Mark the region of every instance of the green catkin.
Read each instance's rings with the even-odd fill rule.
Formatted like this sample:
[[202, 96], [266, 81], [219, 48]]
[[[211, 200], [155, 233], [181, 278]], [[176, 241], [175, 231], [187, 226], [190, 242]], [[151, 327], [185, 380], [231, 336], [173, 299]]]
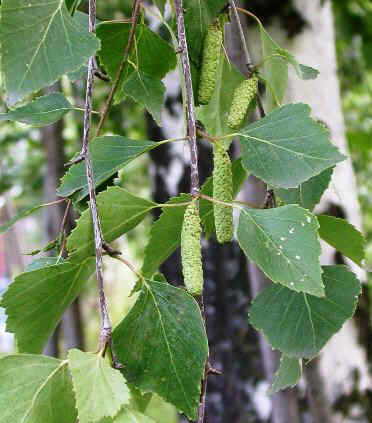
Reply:
[[250, 104], [255, 97], [257, 93], [258, 89], [258, 79], [256, 76], [252, 76], [252, 77], [244, 81], [235, 89], [231, 106], [230, 111], [228, 117], [227, 124], [230, 128], [235, 129], [239, 128], [242, 124], [247, 113]]
[[201, 104], [208, 104], [211, 99], [215, 88], [219, 63], [221, 56], [221, 49], [223, 42], [223, 29], [218, 21], [209, 26], [207, 34], [205, 38], [203, 49], [203, 56], [200, 80], [198, 96], [199, 102]]
[[[214, 146], [214, 159], [213, 182], [213, 198], [225, 202], [231, 203], [233, 199], [232, 167], [229, 155], [224, 146], [216, 143]], [[230, 242], [233, 237], [233, 211], [232, 207], [222, 205], [218, 203], [214, 203], [214, 217], [217, 241], [220, 243]]]
[[199, 214], [199, 208], [198, 201], [195, 200], [187, 206], [184, 216], [184, 220], [181, 235], [181, 248], [182, 268], [186, 289], [194, 296], [198, 296], [202, 294], [203, 288], [203, 273], [201, 247], [201, 222]]

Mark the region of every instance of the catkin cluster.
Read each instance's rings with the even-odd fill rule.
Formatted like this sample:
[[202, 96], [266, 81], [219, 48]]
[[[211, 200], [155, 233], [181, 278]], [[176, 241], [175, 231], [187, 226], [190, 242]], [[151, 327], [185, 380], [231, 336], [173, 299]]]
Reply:
[[200, 80], [198, 98], [200, 104], [208, 104], [211, 99], [215, 88], [217, 76], [217, 71], [221, 55], [221, 49], [223, 41], [223, 30], [219, 22], [217, 21], [210, 25], [204, 42], [202, 66]]
[[242, 124], [247, 113], [250, 104], [255, 97], [257, 93], [258, 89], [258, 79], [256, 76], [252, 76], [252, 77], [244, 81], [235, 89], [227, 123], [230, 128], [235, 129], [239, 128]]
[[[228, 153], [225, 149], [223, 145], [215, 143], [214, 146], [214, 159], [213, 182], [213, 198], [225, 202], [231, 203], [233, 199], [232, 167], [230, 158]], [[216, 234], [217, 239], [219, 243], [223, 243], [231, 241], [233, 237], [233, 212], [232, 207], [227, 206], [218, 203], [214, 203], [214, 215]]]
[[181, 247], [182, 269], [186, 288], [192, 295], [197, 296], [201, 295], [203, 290], [203, 273], [201, 247], [201, 222], [199, 214], [198, 200], [195, 200], [187, 206], [184, 216], [184, 220], [181, 235]]

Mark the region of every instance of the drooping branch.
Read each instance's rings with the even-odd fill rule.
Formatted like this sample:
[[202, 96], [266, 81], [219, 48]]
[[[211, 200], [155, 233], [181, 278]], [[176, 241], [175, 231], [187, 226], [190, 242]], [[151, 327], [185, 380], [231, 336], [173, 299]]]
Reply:
[[189, 138], [189, 142], [191, 155], [191, 193], [193, 196], [197, 196], [199, 192], [198, 152], [197, 147], [197, 136], [195, 110], [195, 106], [191, 73], [191, 71], [185, 26], [184, 20], [183, 1], [181, 0], [175, 0], [175, 4], [177, 24], [177, 28], [179, 47], [179, 52], [181, 60], [182, 70], [184, 81], [184, 101], [186, 104], [186, 114], [187, 134]]
[[[111, 339], [112, 328], [107, 306], [106, 298], [104, 289], [103, 266], [103, 247], [104, 243], [100, 220], [97, 207], [93, 169], [92, 162], [88, 146], [91, 127], [91, 117], [93, 93], [95, 65], [94, 66], [95, 58], [91, 57], [88, 64], [88, 69], [84, 121], [83, 144], [82, 153], [85, 160], [86, 173], [89, 191], [89, 196], [90, 200], [89, 205], [92, 218], [94, 235], [96, 262], [96, 275], [98, 283], [99, 295], [99, 303], [101, 319], [100, 350], [105, 349]], [[95, 32], [96, 22], [96, 0], [89, 0], [89, 32]]]
[[132, 16], [131, 20], [132, 24], [128, 40], [128, 42], [125, 46], [123, 56], [108, 97], [104, 106], [98, 126], [97, 131], [97, 136], [99, 135], [102, 129], [108, 115], [110, 109], [113, 103], [115, 94], [120, 84], [120, 81], [128, 63], [128, 59], [131, 52], [134, 41], [140, 12], [141, 4], [141, 0], [135, 0], [133, 5]]

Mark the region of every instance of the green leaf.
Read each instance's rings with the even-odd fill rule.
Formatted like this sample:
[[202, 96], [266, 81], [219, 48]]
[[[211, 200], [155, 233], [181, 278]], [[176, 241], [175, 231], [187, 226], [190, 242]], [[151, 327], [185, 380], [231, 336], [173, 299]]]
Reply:
[[365, 240], [361, 232], [357, 230], [354, 226], [345, 220], [331, 216], [323, 215], [318, 216], [319, 228], [319, 233], [320, 237], [339, 252], [353, 261], [361, 267], [365, 255]]
[[325, 266], [323, 275], [325, 286], [325, 297], [320, 298], [302, 293], [297, 293], [285, 287], [275, 285], [271, 285], [258, 295], [254, 301], [250, 311], [250, 323], [258, 330], [262, 331], [272, 347], [293, 358], [312, 358], [316, 356], [330, 338], [339, 330], [345, 322], [353, 316], [361, 289], [360, 283], [352, 272], [344, 266]]
[[300, 79], [307, 80], [315, 79], [319, 76], [319, 72], [318, 70], [313, 68], [306, 65], [300, 64], [296, 59], [288, 50], [282, 48], [278, 48], [277, 52], [285, 61], [292, 65], [297, 75]]
[[87, 62], [88, 58], [93, 55], [99, 47], [99, 41], [75, 20], [70, 15], [63, 0], [28, 0], [25, 4], [24, 0], [3, 0], [0, 25], [0, 36], [2, 64], [8, 104], [13, 105], [28, 95], [54, 83], [63, 74], [76, 70]]
[[[115, 174], [119, 170], [128, 164], [142, 154], [158, 146], [158, 143], [150, 141], [136, 141], [125, 137], [117, 136], [106, 136], [96, 138], [90, 142], [90, 150], [93, 167], [95, 186], [97, 187]], [[89, 192], [86, 177], [85, 163], [81, 162], [72, 166], [62, 179], [57, 192], [60, 197], [68, 197], [75, 193], [75, 200], [79, 201], [88, 195]]]
[[25, 272], [29, 272], [40, 269], [41, 268], [58, 264], [63, 262], [65, 261], [61, 258], [57, 257], [41, 257], [28, 264], [25, 270]]
[[113, 369], [108, 363], [100, 354], [86, 353], [76, 349], [69, 351], [68, 358], [76, 399], [78, 414], [80, 423], [93, 423], [105, 417], [115, 417], [123, 406], [128, 404], [130, 396], [129, 390], [123, 377], [118, 370]]
[[296, 385], [300, 379], [302, 375], [302, 361], [296, 358], [292, 358], [284, 355], [282, 355], [280, 361], [280, 365], [278, 371], [275, 373], [273, 383], [270, 390], [271, 393], [275, 393], [287, 388], [292, 387]]
[[321, 249], [317, 234], [318, 223], [315, 217], [306, 210], [294, 205], [286, 206], [272, 209], [260, 210], [244, 208], [240, 214], [237, 236], [239, 244], [249, 259], [257, 264], [261, 269], [272, 281], [286, 286], [292, 290], [299, 292], [305, 292], [317, 296], [324, 296], [324, 288], [319, 260]]
[[123, 88], [123, 94], [130, 97], [141, 105], [147, 109], [159, 126], [161, 126], [162, 121], [161, 117], [161, 113], [164, 101], [165, 87], [163, 83], [159, 80], [143, 73], [138, 73], [137, 71], [132, 73], [124, 83]]
[[30, 103], [26, 105], [10, 111], [6, 113], [0, 113], [0, 121], [8, 120], [12, 121], [16, 121], [31, 125], [35, 127], [41, 127], [49, 125], [59, 120], [69, 111], [74, 109], [62, 94], [58, 93], [53, 93], [45, 96], [39, 97]]
[[280, 47], [271, 37], [267, 32], [262, 24], [259, 21], [259, 28], [260, 32], [263, 58], [270, 58], [264, 61], [263, 72], [265, 79], [269, 89], [267, 91], [267, 102], [266, 106], [269, 112], [275, 107], [281, 105], [287, 88], [288, 80], [288, 65], [281, 57], [277, 57], [277, 52]]
[[310, 117], [310, 107], [304, 104], [290, 104], [276, 109], [264, 118], [242, 129], [240, 140], [242, 151], [243, 164], [247, 170], [274, 187], [287, 188], [295, 188], [312, 177], [346, 159], [329, 140], [329, 132]]
[[330, 184], [333, 172], [333, 167], [324, 171], [318, 175], [301, 184], [298, 188], [286, 189], [274, 189], [276, 195], [287, 204], [297, 204], [304, 208], [311, 210], [319, 203], [323, 194]]
[[161, 282], [149, 281], [142, 288], [139, 298], [129, 313], [114, 331], [113, 338], [114, 350], [120, 362], [124, 365], [123, 372], [128, 381], [144, 392], [154, 392], [176, 406], [178, 410], [182, 412], [192, 420], [196, 419], [200, 396], [201, 382], [208, 353], [208, 343], [200, 310], [196, 302], [186, 291]]
[[[164, 207], [163, 212], [159, 219], [154, 222], [151, 228], [150, 238], [145, 250], [142, 272], [145, 276], [151, 276], [157, 271], [159, 267], [179, 246], [181, 242], [181, 232], [186, 205], [176, 207]], [[213, 208], [213, 204], [209, 201], [200, 199], [200, 213], [202, 222], [207, 235], [210, 235], [215, 232]], [[247, 176], [240, 159], [233, 162], [232, 166], [233, 172], [233, 192], [235, 196], [238, 192]], [[202, 187], [201, 192], [212, 197], [213, 189], [213, 178], [208, 178]], [[190, 201], [191, 197], [187, 194], [183, 194], [179, 196], [172, 198], [167, 204], [181, 203]]]
[[[161, 81], [168, 72], [175, 68], [177, 61], [176, 54], [173, 47], [145, 25], [140, 23], [136, 28], [135, 44], [130, 59], [131, 66], [127, 66], [121, 80], [115, 99], [117, 102], [122, 101], [126, 94], [135, 98], [135, 100], [149, 108], [150, 112], [154, 115], [154, 110], [158, 110], [159, 98], [159, 94], [163, 89]], [[99, 53], [100, 60], [112, 80], [115, 79], [120, 66], [123, 55], [123, 50], [128, 43], [131, 27], [130, 23], [103, 23], [97, 26], [97, 35], [101, 41], [101, 49]], [[148, 98], [144, 102], [144, 90], [150, 92], [150, 95], [157, 95], [156, 107], [152, 104], [155, 101]], [[159, 122], [159, 116], [155, 113], [156, 118]], [[141, 99], [136, 99], [135, 93]], [[161, 100], [161, 105], [163, 101], [163, 94]], [[152, 88], [152, 84], [157, 85]]]
[[80, 5], [82, 0], [65, 0], [67, 9], [69, 10], [72, 15], [74, 14], [76, 10], [79, 6]]
[[0, 359], [0, 423], [76, 423], [76, 416], [75, 403], [70, 376], [67, 367], [67, 362], [44, 356], [30, 355], [10, 355]]
[[114, 419], [110, 418], [105, 418], [99, 422], [102, 423], [156, 423], [153, 419], [143, 414], [137, 410], [130, 408], [125, 407], [125, 408], [121, 410], [117, 416]]
[[201, 62], [204, 39], [208, 29], [209, 24], [211, 24], [226, 5], [229, 2], [226, 0], [184, 0], [185, 18], [186, 33], [190, 55], [191, 59], [198, 68]]
[[16, 223], [20, 220], [36, 212], [42, 208], [46, 206], [47, 205], [38, 205], [20, 211], [20, 212], [8, 221], [1, 225], [0, 226], [0, 234], [2, 234], [6, 232]]
[[7, 319], [6, 330], [15, 334], [19, 352], [40, 353], [49, 337], [53, 332], [67, 307], [73, 302], [80, 292], [83, 286], [94, 270], [94, 259], [89, 259], [76, 264], [65, 261], [60, 264], [52, 265], [20, 274], [8, 288], [1, 301], [1, 306], [6, 309]]
[[[109, 187], [108, 189], [97, 196], [97, 203], [103, 236], [106, 242], [111, 242], [135, 227], [141, 222], [150, 210], [157, 205], [151, 201], [135, 196], [124, 189], [119, 187]], [[95, 253], [94, 237], [90, 210], [88, 208], [80, 217], [75, 228], [67, 239], [67, 246], [72, 260], [79, 261], [88, 256], [93, 256]]]
[[243, 75], [223, 56], [220, 61], [217, 76], [217, 80], [214, 93], [208, 105], [200, 106], [197, 111], [197, 117], [204, 125], [207, 133], [213, 136], [224, 136], [232, 133], [232, 129], [227, 126], [227, 119], [230, 109], [233, 97], [232, 94], [244, 79]]

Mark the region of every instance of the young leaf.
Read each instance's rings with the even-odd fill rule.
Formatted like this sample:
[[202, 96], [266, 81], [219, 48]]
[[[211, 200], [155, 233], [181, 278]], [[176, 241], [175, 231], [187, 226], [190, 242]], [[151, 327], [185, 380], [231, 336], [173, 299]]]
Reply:
[[272, 209], [260, 210], [245, 208], [241, 210], [237, 234], [238, 242], [248, 258], [257, 264], [261, 269], [272, 281], [286, 286], [292, 290], [299, 292], [305, 292], [317, 296], [324, 296], [324, 286], [322, 280], [319, 258], [321, 251], [320, 245], [317, 235], [318, 223], [315, 217], [306, 210], [294, 205], [291, 205]]
[[235, 90], [244, 80], [243, 75], [223, 56], [219, 63], [219, 67], [217, 71], [217, 81], [214, 93], [208, 105], [200, 106], [197, 111], [198, 118], [204, 125], [207, 133], [213, 136], [222, 136], [230, 134], [233, 132], [227, 125], [227, 119], [230, 109], [232, 101], [232, 94]]
[[[142, 269], [143, 274], [150, 277], [168, 257], [179, 247], [181, 240], [181, 233], [184, 215], [186, 206], [179, 206], [177, 207], [164, 207], [163, 212], [159, 219], [155, 221], [151, 228], [150, 238], [145, 250], [144, 261]], [[215, 232], [213, 203], [202, 198], [200, 201], [200, 215], [207, 237]], [[234, 197], [238, 192], [247, 176], [240, 159], [233, 162], [232, 168], [233, 174], [233, 189]], [[202, 187], [201, 192], [209, 196], [213, 196], [213, 178], [209, 177]], [[172, 198], [167, 204], [181, 203], [191, 201], [191, 197], [185, 193], [177, 197]]]
[[289, 356], [282, 355], [280, 361], [280, 365], [278, 371], [275, 373], [272, 385], [270, 391], [271, 393], [275, 393], [287, 388], [292, 387], [296, 385], [300, 379], [302, 375], [302, 360], [295, 358], [287, 357]]
[[267, 91], [267, 103], [266, 108], [270, 111], [277, 106], [280, 106], [283, 100], [287, 88], [288, 80], [288, 65], [281, 57], [277, 57], [277, 52], [280, 47], [271, 37], [267, 32], [262, 24], [259, 22], [259, 27], [261, 39], [262, 51], [262, 58], [270, 58], [264, 61], [264, 77], [269, 89]]
[[146, 74], [135, 71], [129, 77], [123, 84], [123, 94], [130, 97], [141, 105], [147, 109], [159, 126], [162, 124], [161, 113], [164, 101], [165, 87], [161, 81]]
[[[89, 147], [93, 164], [94, 178], [96, 187], [101, 184], [112, 176], [119, 170], [139, 156], [157, 146], [157, 142], [147, 141], [137, 141], [119, 136], [105, 136], [96, 138], [91, 142]], [[79, 201], [88, 195], [88, 187], [86, 177], [85, 164], [81, 162], [72, 166], [62, 179], [57, 194], [62, 197], [67, 197], [77, 192], [75, 200]]]
[[332, 246], [343, 255], [349, 258], [361, 267], [361, 265], [365, 255], [365, 240], [361, 232], [360, 232], [351, 224], [345, 220], [331, 216], [321, 215], [318, 216], [319, 228], [319, 234], [322, 239]]
[[92, 353], [86, 353], [76, 349], [69, 351], [68, 358], [76, 399], [79, 421], [81, 423], [92, 423], [100, 420], [105, 417], [115, 417], [123, 406], [128, 404], [130, 395], [129, 390], [123, 377], [118, 370], [113, 369], [101, 355]]
[[[99, 212], [103, 236], [106, 242], [110, 242], [132, 229], [140, 223], [151, 209], [155, 207], [155, 203], [133, 195], [127, 191], [119, 187], [111, 187], [97, 196], [97, 205]], [[94, 237], [90, 210], [88, 208], [80, 217], [75, 228], [67, 239], [67, 247], [73, 261], [79, 261], [88, 256], [95, 254]]]
[[[99, 47], [99, 41], [74, 19], [70, 15], [65, 4], [65, 0], [28, 0], [25, 4], [24, 0], [3, 0], [0, 24], [0, 42], [2, 46], [2, 66], [7, 94], [7, 101], [9, 105], [13, 105], [28, 95], [54, 83], [59, 77], [68, 72], [76, 70], [84, 64], [95, 52]], [[17, 55], [16, 52], [23, 52]]]
[[8, 317], [6, 327], [8, 332], [14, 332], [17, 342], [19, 352], [40, 353], [48, 339], [56, 327], [66, 308], [73, 302], [80, 292], [84, 284], [93, 272], [94, 268], [94, 259], [89, 259], [76, 264], [66, 261], [62, 263], [41, 268], [20, 274], [8, 288], [1, 301], [1, 306], [5, 308]]
[[248, 126], [241, 130], [240, 139], [243, 163], [246, 169], [272, 186], [282, 188], [295, 188], [312, 177], [346, 159], [329, 140], [329, 132], [310, 117], [310, 107], [302, 103], [286, 105], [275, 110], [264, 118]]
[[65, 261], [61, 258], [57, 257], [40, 257], [32, 262], [26, 266], [25, 272], [29, 272], [40, 269], [45, 267], [55, 265], [63, 262]]
[[5, 120], [16, 121], [31, 125], [35, 127], [41, 127], [49, 125], [59, 120], [69, 111], [74, 109], [62, 94], [58, 93], [53, 93], [38, 98], [26, 105], [10, 111], [6, 113], [0, 113], [0, 121]]
[[319, 203], [323, 194], [330, 184], [333, 172], [333, 168], [327, 169], [318, 175], [301, 184], [298, 188], [286, 189], [274, 189], [276, 195], [287, 204], [297, 204], [304, 208], [311, 210]]
[[192, 420], [196, 419], [200, 396], [200, 387], [208, 352], [208, 345], [204, 326], [198, 305], [195, 301], [186, 291], [162, 282], [148, 281], [142, 288], [139, 298], [129, 313], [114, 331], [113, 338], [114, 350], [120, 362], [124, 365], [123, 372], [128, 381], [143, 391], [156, 393], [172, 404]]
[[75, 423], [77, 418], [71, 380], [67, 367], [67, 362], [44, 356], [21, 355], [10, 355], [0, 359], [0, 423]]
[[262, 331], [273, 348], [278, 349], [287, 356], [294, 358], [312, 358], [316, 356], [330, 338], [339, 330], [345, 322], [353, 316], [361, 289], [360, 281], [344, 266], [338, 265], [336, 266], [325, 266], [323, 275], [325, 287], [325, 297], [321, 298], [303, 293], [297, 293], [285, 287], [277, 285], [271, 285], [259, 294], [254, 301], [250, 311], [250, 323], [258, 330]]
[[296, 59], [288, 50], [282, 48], [278, 48], [280, 49], [277, 49], [277, 53], [287, 62], [292, 65], [298, 77], [304, 80], [315, 79], [317, 78], [319, 74], [318, 70], [313, 68], [306, 65], [300, 64]]

